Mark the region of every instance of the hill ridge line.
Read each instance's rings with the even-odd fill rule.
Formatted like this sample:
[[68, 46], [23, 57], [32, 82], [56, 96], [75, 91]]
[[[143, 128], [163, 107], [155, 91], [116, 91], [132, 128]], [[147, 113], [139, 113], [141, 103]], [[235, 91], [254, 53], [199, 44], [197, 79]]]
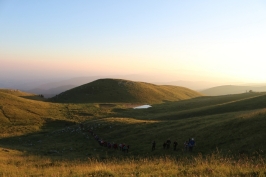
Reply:
[[205, 106], [198, 108], [196, 108], [185, 110], [180, 111], [180, 113], [183, 112], [195, 110], [199, 109], [210, 108], [217, 107], [228, 104], [233, 103], [234, 103], [250, 99], [263, 96], [266, 95], [266, 94], [261, 94], [261, 95], [249, 97], [250, 98], [245, 98], [236, 100], [223, 103], [221, 103], [213, 105]]
[[[202, 113], [202, 111], [206, 111], [218, 108], [225, 105], [230, 104], [231, 104], [255, 98], [265, 96], [266, 94], [260, 94], [262, 95], [254, 96], [247, 98], [231, 101], [224, 103], [223, 103], [212, 105], [200, 107], [189, 109], [179, 111], [171, 113], [170, 117], [175, 116], [180, 117], [177, 119], [191, 118], [198, 117], [202, 117], [206, 116], [205, 114], [195, 115], [189, 115], [189, 113], [193, 113], [194, 112], [195, 114], [200, 113]], [[227, 111], [223, 112], [218, 112], [214, 114], [224, 114], [230, 112], [238, 112], [236, 111]], [[213, 113], [209, 113], [206, 115], [214, 115]], [[165, 117], [163, 116], [160, 118], [164, 118], [169, 117], [169, 115]]]
[[0, 107], [0, 109], [5, 117], [9, 122], [11, 122], [10, 117], [6, 115], [3, 109], [3, 107]]
[[202, 96], [199, 92], [183, 87], [175, 86], [165, 86], [153, 84], [145, 82], [139, 82], [127, 80], [119, 79], [112, 79], [109, 78], [105, 79], [101, 79], [79, 86], [61, 93], [55, 97], [50, 99], [51, 102], [68, 103], [123, 103], [141, 103], [145, 104], [162, 103], [166, 101], [175, 101], [187, 99]]
[[231, 103], [238, 102], [250, 99], [263, 96], [266, 95], [265, 93], [263, 94], [251, 97], [245, 98], [240, 99], [231, 101], [224, 103], [222, 103], [214, 105], [213, 106], [223, 105]]

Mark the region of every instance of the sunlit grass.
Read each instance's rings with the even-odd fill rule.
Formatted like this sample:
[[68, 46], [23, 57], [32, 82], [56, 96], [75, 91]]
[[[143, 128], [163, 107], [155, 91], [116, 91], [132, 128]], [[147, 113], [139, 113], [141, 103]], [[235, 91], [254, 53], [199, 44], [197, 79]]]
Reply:
[[155, 120], [143, 120], [131, 118], [123, 118], [119, 117], [119, 118], [112, 117], [110, 118], [105, 118], [100, 120], [103, 122], [105, 122], [110, 123], [108, 122], [115, 124], [115, 123], [130, 124], [144, 124], [142, 123], [148, 124], [157, 123], [161, 121]]
[[100, 160], [96, 158], [89, 158], [83, 161], [75, 160], [69, 161], [37, 156], [29, 156], [24, 153], [7, 149], [2, 149], [0, 152], [0, 175], [5, 177], [22, 176], [141, 176], [145, 177], [156, 176], [266, 176], [266, 171], [265, 160], [258, 155], [256, 158], [249, 157], [243, 157], [235, 158], [222, 156], [217, 152], [204, 157], [202, 155], [198, 155], [184, 158], [170, 157], [171, 156], [142, 158], [141, 157], [129, 158], [112, 158], [104, 160]]

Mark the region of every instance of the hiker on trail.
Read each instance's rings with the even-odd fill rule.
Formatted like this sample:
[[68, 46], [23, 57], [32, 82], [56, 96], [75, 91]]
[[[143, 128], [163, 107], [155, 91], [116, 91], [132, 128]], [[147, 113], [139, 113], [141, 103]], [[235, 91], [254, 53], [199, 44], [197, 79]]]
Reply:
[[171, 148], [170, 147], [171, 141], [169, 138], [166, 143], [167, 145], [167, 149]]
[[122, 151], [122, 146], [123, 146], [120, 142], [119, 146], [119, 150]]
[[109, 142], [108, 141], [107, 146], [109, 149], [112, 147], [112, 144]]
[[195, 147], [195, 141], [193, 137], [189, 142], [188, 145], [190, 153], [191, 152], [192, 152], [194, 145]]
[[155, 150], [156, 142], [154, 140], [152, 143], [152, 151]]
[[188, 141], [185, 141], [184, 144], [185, 151], [188, 151]]
[[177, 146], [178, 144], [176, 140], [175, 140], [173, 144], [174, 148], [174, 152], [175, 151], [177, 150]]
[[98, 142], [99, 138], [98, 135], [94, 135], [96, 136], [94, 137]]
[[122, 145], [122, 151], [126, 150], [125, 149], [124, 147], [126, 146], [124, 142]]
[[166, 149], [166, 145], [167, 145], [165, 141], [163, 144], [163, 148]]
[[103, 146], [106, 147], [107, 147], [107, 143], [108, 142], [104, 141]]
[[116, 151], [118, 149], [118, 145], [119, 144], [115, 143], [114, 142], [113, 147]]
[[123, 148], [123, 152], [128, 152], [129, 146], [130, 145], [126, 146], [128, 145], [124, 145]]

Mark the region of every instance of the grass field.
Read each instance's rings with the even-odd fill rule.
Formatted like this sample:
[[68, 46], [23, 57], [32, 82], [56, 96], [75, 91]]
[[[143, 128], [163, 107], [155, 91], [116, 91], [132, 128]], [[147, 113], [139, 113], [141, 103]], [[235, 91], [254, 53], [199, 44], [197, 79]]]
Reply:
[[146, 158], [123, 158], [125, 159], [112, 158], [104, 160], [93, 159], [89, 158], [83, 161], [77, 160], [61, 160], [39, 156], [25, 155], [25, 153], [17, 151], [4, 149], [6, 150], [0, 151], [0, 176], [10, 177], [11, 176], [51, 176], [55, 177], [66, 176], [110, 176], [115, 177], [126, 176], [140, 176], [144, 177], [157, 176], [219, 176], [223, 177], [232, 176], [266, 176], [265, 161], [262, 157], [252, 158], [247, 158], [237, 159], [229, 157], [221, 157], [218, 153], [212, 154], [204, 158], [201, 155], [185, 158], [161, 157], [157, 158], [152, 157]]
[[[266, 176], [265, 156], [266, 143], [265, 139], [266, 135], [266, 98], [265, 93], [250, 93], [211, 97], [200, 97], [179, 101], [167, 102], [160, 104], [153, 104], [151, 108], [140, 110], [132, 109], [137, 103], [57, 103], [49, 102], [38, 96], [14, 90], [0, 90], [0, 130], [1, 134], [0, 145], [0, 176], [140, 176]], [[109, 142], [124, 143], [131, 146], [128, 153], [100, 146], [93, 136], [87, 131], [90, 129], [101, 138]], [[192, 137], [196, 139], [196, 146], [192, 152], [186, 152], [182, 143]], [[177, 151], [173, 151], [173, 147], [167, 150], [162, 147], [163, 142], [168, 139], [179, 142]], [[156, 150], [151, 152], [151, 142], [156, 141]], [[84, 130], [80, 128], [82, 123]]]

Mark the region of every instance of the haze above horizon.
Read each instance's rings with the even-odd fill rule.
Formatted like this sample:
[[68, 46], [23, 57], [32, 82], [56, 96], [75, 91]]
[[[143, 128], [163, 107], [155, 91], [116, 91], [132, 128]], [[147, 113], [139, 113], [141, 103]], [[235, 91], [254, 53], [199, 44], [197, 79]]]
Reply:
[[226, 1], [212, 1], [208, 0], [198, 1], [150, 1], [124, 1], [120, 0], [108, 1], [68, 1], [56, 0], [38, 1], [0, 0], [0, 82], [11, 80], [29, 81], [39, 79], [47, 80], [58, 78], [64, 79], [83, 76], [111, 75], [134, 75], [139, 76], [144, 75], [153, 76], [160, 81], [175, 81], [179, 80], [192, 81], [204, 81], [222, 83], [231, 82], [253, 83], [266, 82], [266, 73], [265, 64], [266, 54], [265, 50], [266, 42], [266, 2], [262, 0], [249, 1], [245, 0]]

